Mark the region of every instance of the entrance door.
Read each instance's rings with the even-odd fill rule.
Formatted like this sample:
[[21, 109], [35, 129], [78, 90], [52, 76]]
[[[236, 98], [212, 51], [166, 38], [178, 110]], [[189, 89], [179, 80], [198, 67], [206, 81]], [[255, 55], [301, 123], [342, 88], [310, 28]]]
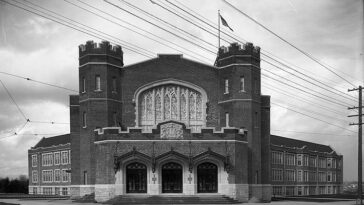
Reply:
[[165, 193], [182, 193], [182, 166], [179, 164], [172, 162], [165, 164], [162, 167], [162, 192]]
[[197, 171], [197, 181], [198, 193], [217, 193], [217, 185], [218, 187], [217, 180], [217, 167], [215, 164], [206, 162], [199, 165], [198, 164]]
[[147, 169], [145, 165], [141, 163], [136, 162], [130, 164], [126, 166], [126, 189], [127, 193], [147, 193]]

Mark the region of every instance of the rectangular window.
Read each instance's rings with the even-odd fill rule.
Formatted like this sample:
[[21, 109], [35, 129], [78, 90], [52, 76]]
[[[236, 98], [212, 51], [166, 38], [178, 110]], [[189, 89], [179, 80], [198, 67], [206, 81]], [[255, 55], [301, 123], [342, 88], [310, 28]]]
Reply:
[[336, 159], [332, 159], [332, 167], [335, 168], [336, 168]]
[[319, 172], [319, 182], [326, 182], [326, 173], [324, 172]]
[[59, 165], [60, 163], [60, 152], [54, 152], [54, 165]]
[[297, 156], [297, 166], [302, 166], [302, 155], [300, 154], [298, 155]]
[[97, 91], [101, 91], [101, 80], [100, 75], [96, 75], [95, 78], [95, 90]]
[[38, 164], [37, 159], [37, 155], [32, 155], [32, 167], [37, 167], [37, 162]]
[[293, 170], [286, 170], [286, 174], [285, 172], [286, 176], [285, 174], [286, 181], [295, 181], [295, 171]]
[[38, 173], [35, 169], [33, 172], [32, 170], [32, 182], [34, 183], [38, 183]]
[[52, 195], [52, 187], [44, 187], [43, 190], [43, 194], [46, 195]]
[[286, 153], [285, 158], [285, 164], [287, 165], [294, 166], [295, 164], [295, 155], [290, 153]]
[[46, 153], [42, 154], [42, 166], [52, 166], [53, 164], [53, 153]]
[[43, 170], [42, 173], [42, 182], [47, 182], [45, 183], [49, 182], [53, 182], [53, 170]]
[[84, 171], [83, 175], [84, 174], [84, 176], [83, 176], [84, 178], [84, 185], [87, 185], [87, 171]]
[[276, 196], [282, 196], [283, 192], [283, 187], [279, 186], [273, 186], [273, 195]]
[[61, 170], [59, 169], [55, 169], [54, 172], [54, 182], [60, 182], [61, 180]]
[[67, 151], [62, 151], [61, 154], [61, 163], [64, 165], [69, 163], [69, 152]]
[[302, 174], [302, 170], [298, 170], [297, 173], [297, 180], [298, 182], [302, 182], [303, 181]]
[[85, 112], [83, 112], [82, 119], [82, 124], [83, 128], [86, 128], [87, 126], [87, 113]]
[[326, 160], [325, 158], [319, 158], [319, 168], [326, 168], [326, 163], [327, 165]]
[[117, 84], [116, 77], [113, 77], [112, 80], [112, 92], [117, 92]]
[[38, 194], [38, 192], [37, 187], [33, 187], [33, 194]]
[[82, 93], [85, 93], [86, 91], [86, 78], [84, 77], [82, 78], [81, 89]]
[[241, 92], [245, 92], [245, 81], [244, 76], [241, 76], [240, 79], [240, 90]]
[[327, 175], [327, 182], [332, 182], [332, 172], [328, 172]]
[[229, 127], [229, 113], [227, 112], [225, 113], [226, 127]]
[[332, 166], [332, 160], [333, 159], [329, 158], [327, 160], [327, 168], [331, 168]]
[[309, 166], [309, 159], [308, 155], [303, 155], [303, 166]]
[[298, 186], [297, 193], [299, 196], [303, 195], [303, 190], [302, 192], [303, 188], [302, 186]]
[[275, 164], [283, 164], [283, 154], [282, 152], [272, 151], [272, 163]]
[[69, 172], [68, 174], [66, 169], [62, 169], [62, 182], [68, 182], [69, 180]]
[[60, 187], [55, 187], [55, 195], [60, 195]]
[[67, 194], [68, 196], [68, 188], [62, 188], [62, 195], [66, 196]]
[[229, 80], [227, 79], [224, 80], [225, 87], [224, 94], [228, 94], [229, 92]]
[[332, 175], [332, 181], [335, 182], [336, 182], [336, 175], [335, 171]]
[[283, 181], [283, 170], [281, 169], [272, 169], [272, 181]]
[[308, 182], [309, 180], [309, 175], [308, 171], [304, 171], [303, 174], [303, 180], [304, 182]]

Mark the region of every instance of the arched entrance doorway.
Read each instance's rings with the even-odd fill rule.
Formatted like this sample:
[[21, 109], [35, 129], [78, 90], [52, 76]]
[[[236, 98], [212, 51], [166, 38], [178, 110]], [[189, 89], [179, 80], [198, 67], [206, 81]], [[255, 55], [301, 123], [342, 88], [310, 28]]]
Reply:
[[197, 170], [197, 188], [198, 193], [217, 193], [217, 189], [218, 185], [217, 180], [217, 174], [218, 172], [217, 167], [215, 164], [207, 162], [206, 162], [198, 165]]
[[164, 164], [162, 167], [162, 192], [165, 193], [182, 193], [182, 167], [180, 164], [172, 162], [171, 162]]
[[126, 166], [126, 192], [129, 193], [147, 193], [147, 166], [141, 163], [135, 162]]

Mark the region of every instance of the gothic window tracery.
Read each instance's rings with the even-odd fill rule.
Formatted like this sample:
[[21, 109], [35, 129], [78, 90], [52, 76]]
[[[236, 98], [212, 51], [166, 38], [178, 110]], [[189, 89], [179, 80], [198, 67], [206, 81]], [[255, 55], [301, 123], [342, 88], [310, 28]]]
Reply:
[[190, 88], [179, 85], [169, 84], [151, 88], [142, 92], [139, 96], [140, 124], [144, 131], [151, 131], [158, 123], [170, 120], [173, 120], [183, 122], [193, 132], [197, 132], [205, 125], [203, 105], [203, 98], [200, 92]]

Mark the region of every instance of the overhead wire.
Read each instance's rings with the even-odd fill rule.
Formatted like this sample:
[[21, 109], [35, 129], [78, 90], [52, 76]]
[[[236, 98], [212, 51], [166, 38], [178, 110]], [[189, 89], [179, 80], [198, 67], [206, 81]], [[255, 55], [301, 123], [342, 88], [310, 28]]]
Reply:
[[[118, 26], [124, 28], [133, 32], [139, 35], [154, 41], [162, 45], [170, 48], [177, 51], [185, 54], [193, 58], [201, 61], [202, 62], [206, 62], [206, 60], [204, 60], [200, 59], [202, 58], [204, 59], [211, 60], [205, 56], [200, 54], [200, 53], [190, 50], [192, 49], [185, 48], [167, 39], [161, 37], [147, 30], [130, 23], [116, 16], [104, 11], [85, 2], [78, 0], [77, 1], [95, 10], [113, 18], [130, 26], [148, 34], [154, 37], [162, 40], [162, 41], [154, 39], [140, 32], [109, 19], [101, 15], [83, 7], [72, 2], [65, 0], [64, 0], [65, 2], [70, 4], [74, 6], [87, 12], [97, 16]], [[188, 51], [187, 53], [173, 47], [170, 45], [173, 45], [181, 49]], [[163, 41], [165, 41], [169, 43], [169, 44], [164, 43]], [[200, 58], [197, 58], [196, 56], [202, 57]], [[195, 55], [190, 55], [193, 54]]]
[[250, 16], [233, 5], [226, 0], [221, 0], [232, 8], [239, 13], [243, 15], [249, 19], [275, 36], [295, 49], [306, 56], [320, 65], [338, 77], [345, 81], [349, 84], [354, 87], [357, 87], [353, 83], [349, 81], [345, 78], [340, 75], [332, 69], [325, 65], [311, 54], [299, 48], [292, 43], [282, 37], [273, 31], [256, 20]]

